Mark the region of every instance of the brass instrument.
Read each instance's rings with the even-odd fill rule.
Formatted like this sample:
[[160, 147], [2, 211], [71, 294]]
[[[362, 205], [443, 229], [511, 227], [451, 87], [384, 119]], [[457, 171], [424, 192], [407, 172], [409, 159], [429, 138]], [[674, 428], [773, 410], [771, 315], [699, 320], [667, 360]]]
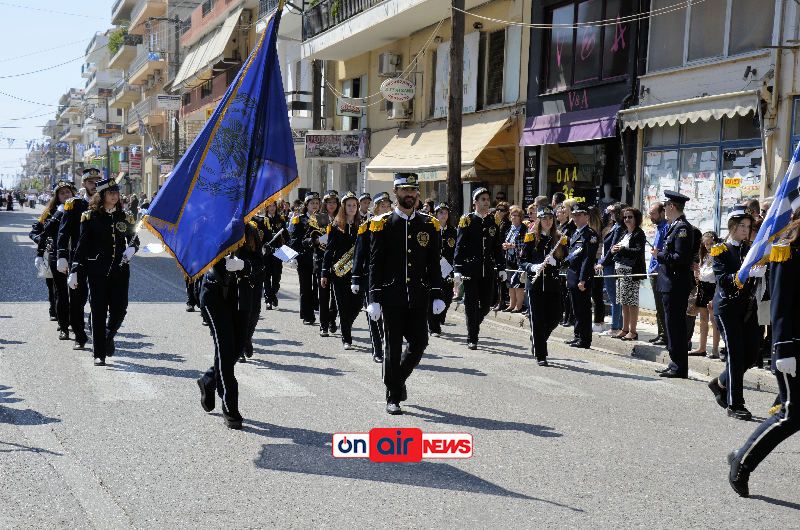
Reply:
[[338, 277], [342, 277], [349, 273], [352, 269], [354, 252], [355, 250], [355, 244], [334, 264], [333, 268], [334, 274]]

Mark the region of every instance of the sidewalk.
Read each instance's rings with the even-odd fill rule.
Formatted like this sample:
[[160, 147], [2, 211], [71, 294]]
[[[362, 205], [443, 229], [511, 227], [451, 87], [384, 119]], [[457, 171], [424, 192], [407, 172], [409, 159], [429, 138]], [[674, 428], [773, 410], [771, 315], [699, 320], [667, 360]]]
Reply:
[[[656, 362], [666, 365], [669, 363], [669, 356], [665, 347], [652, 345], [646, 341], [656, 336], [655, 314], [651, 312], [643, 312], [639, 318], [637, 329], [640, 339], [636, 341], [624, 341], [593, 333], [592, 349], [599, 350], [610, 354]], [[745, 375], [744, 383], [746, 389], [778, 393], [776, 377], [767, 369], [751, 368]], [[726, 366], [721, 360], [691, 356], [689, 360], [689, 369], [699, 375], [711, 378], [716, 377]], [[531, 333], [526, 315], [491, 311], [486, 319], [519, 328], [521, 332]], [[551, 340], [560, 343], [564, 340], [573, 338], [572, 328], [558, 326], [551, 336]], [[454, 301], [450, 310], [463, 314], [463, 304]]]

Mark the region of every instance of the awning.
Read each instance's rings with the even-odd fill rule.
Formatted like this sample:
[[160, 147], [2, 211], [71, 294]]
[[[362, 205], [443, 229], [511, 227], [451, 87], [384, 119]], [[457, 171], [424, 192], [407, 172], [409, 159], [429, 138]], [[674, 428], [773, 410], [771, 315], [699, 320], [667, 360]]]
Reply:
[[[510, 175], [513, 180], [518, 133], [513, 119], [509, 117], [508, 110], [497, 112], [465, 115], [463, 120], [461, 149], [462, 167], [462, 177], [466, 180], [483, 179], [492, 175]], [[393, 173], [403, 171], [418, 173], [421, 181], [438, 181], [447, 179], [447, 126], [444, 120], [431, 123], [424, 127], [400, 130], [367, 166], [370, 180], [392, 181]]]
[[759, 100], [757, 93], [753, 91], [743, 91], [695, 98], [626, 109], [620, 112], [623, 129], [632, 129], [648, 127], [658, 127], [667, 125], [684, 124], [688, 122], [695, 123], [700, 120], [705, 121], [720, 119], [725, 116], [731, 118], [737, 115], [743, 116], [756, 111]]
[[616, 122], [619, 105], [612, 105], [579, 111], [530, 117], [528, 119], [520, 141], [520, 146], [533, 146], [577, 142], [612, 137], [616, 136]]
[[183, 62], [172, 84], [173, 89], [178, 88], [194, 78], [205, 69], [209, 68], [222, 59], [225, 49], [240, 18], [244, 7], [240, 6], [229, 14], [222, 26], [209, 33], [194, 47], [189, 52]]

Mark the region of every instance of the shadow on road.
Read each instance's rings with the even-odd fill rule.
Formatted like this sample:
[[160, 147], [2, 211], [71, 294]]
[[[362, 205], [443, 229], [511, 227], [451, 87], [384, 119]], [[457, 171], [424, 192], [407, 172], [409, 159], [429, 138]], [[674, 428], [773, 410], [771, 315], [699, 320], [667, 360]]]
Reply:
[[59, 418], [51, 418], [31, 409], [17, 409], [4, 406], [3, 403], [17, 403], [23, 401], [21, 398], [12, 397], [14, 393], [9, 386], [0, 385], [0, 424], [6, 424], [22, 426], [42, 425], [61, 422]]
[[336, 368], [321, 368], [299, 365], [275, 363], [264, 359], [251, 358], [247, 360], [258, 368], [298, 373], [302, 373], [318, 375], [335, 376], [344, 376], [345, 372]]
[[643, 381], [649, 381], [653, 382], [660, 381], [662, 380], [659, 378], [633, 374], [612, 372], [575, 366], [571, 364], [560, 364], [551, 359], [549, 363], [551, 367], [585, 374], [607, 377], [629, 379]]
[[[54, 456], [63, 456], [63, 453], [54, 452], [49, 450], [8, 442], [0, 441], [0, 453], [23, 452], [28, 452], [48, 454]], [[3, 447], [7, 446], [11, 448]]]
[[302, 346], [305, 344], [299, 341], [282, 339], [279, 340], [263, 338], [254, 338], [252, 343], [262, 346], [266, 348], [273, 348], [277, 346]]
[[[477, 417], [460, 415], [418, 405], [408, 405], [403, 414], [410, 416], [417, 417], [429, 422], [486, 430], [505, 431], [516, 431], [539, 437], [562, 437], [560, 433], [556, 432], [550, 427], [539, 425]], [[408, 409], [414, 409], [424, 412], [420, 413]]]
[[117, 360], [116, 356], [110, 360], [109, 368], [113, 370], [127, 372], [170, 377], [193, 379], [199, 378], [204, 373], [198, 370], [185, 369], [180, 369], [158, 366], [151, 366], [125, 361]]
[[788, 508], [796, 510], [800, 510], [800, 504], [794, 502], [777, 499], [761, 495], [751, 495], [750, 497], [751, 499], [760, 500], [767, 503], [774, 505]]
[[5, 339], [0, 338], [0, 349], [4, 349], [5, 344], [6, 345], [19, 345], [26, 344], [26, 342], [22, 341], [7, 340]]
[[[324, 356], [313, 352], [297, 351], [289, 351], [273, 349], [268, 349], [256, 349], [255, 352], [259, 354], [263, 354], [273, 356], [281, 356], [292, 357], [307, 358], [323, 360], [335, 360], [335, 357]], [[265, 339], [253, 339], [254, 344], [262, 345], [261, 343]]]
[[430, 371], [444, 373], [458, 373], [466, 375], [484, 377], [488, 374], [477, 369], [464, 367], [460, 368], [426, 364], [419, 364], [415, 370]]

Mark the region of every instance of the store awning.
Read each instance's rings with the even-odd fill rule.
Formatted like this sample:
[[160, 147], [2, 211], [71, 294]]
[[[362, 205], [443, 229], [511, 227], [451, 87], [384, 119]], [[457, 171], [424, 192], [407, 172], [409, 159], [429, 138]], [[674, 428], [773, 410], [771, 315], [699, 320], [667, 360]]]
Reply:
[[623, 129], [634, 129], [648, 127], [672, 126], [676, 124], [695, 123], [700, 120], [705, 121], [718, 120], [725, 116], [731, 118], [737, 115], [743, 116], [756, 111], [760, 99], [755, 91], [743, 91], [695, 98], [632, 108], [621, 111], [620, 115]]
[[[438, 181], [447, 179], [447, 132], [446, 121], [438, 121], [423, 127], [400, 130], [367, 166], [370, 180], [392, 181], [393, 173], [403, 171], [418, 173], [421, 181]], [[513, 118], [509, 117], [508, 111], [465, 115], [463, 120], [461, 150], [462, 166], [462, 179], [473, 180], [489, 175], [501, 173], [513, 175], [515, 164], [518, 132]]]
[[223, 58], [225, 49], [238, 23], [244, 7], [240, 6], [229, 14], [222, 26], [209, 33], [194, 47], [190, 50], [183, 62], [172, 84], [173, 89], [178, 88], [197, 77], [202, 72], [211, 67]]
[[520, 146], [533, 146], [577, 142], [612, 137], [616, 136], [616, 122], [619, 105], [613, 105], [578, 111], [529, 117], [520, 141]]

